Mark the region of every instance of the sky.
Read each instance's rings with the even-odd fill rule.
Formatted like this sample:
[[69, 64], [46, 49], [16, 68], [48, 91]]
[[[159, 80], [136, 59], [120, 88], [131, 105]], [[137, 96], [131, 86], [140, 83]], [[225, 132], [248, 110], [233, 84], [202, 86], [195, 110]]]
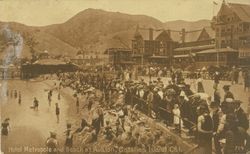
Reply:
[[[108, 11], [126, 13], [128, 14], [145, 15], [151, 16], [163, 22], [177, 20], [181, 20], [194, 21], [202, 19], [211, 19], [214, 14], [219, 10], [222, 0], [0, 0], [0, 21], [12, 21], [21, 23], [32, 26], [41, 26], [53, 24], [62, 23], [66, 21], [78, 13], [84, 10], [89, 8], [100, 9]], [[226, 2], [237, 3], [250, 4], [250, 0], [226, 0]], [[214, 1], [219, 4], [214, 6], [213, 2]]]

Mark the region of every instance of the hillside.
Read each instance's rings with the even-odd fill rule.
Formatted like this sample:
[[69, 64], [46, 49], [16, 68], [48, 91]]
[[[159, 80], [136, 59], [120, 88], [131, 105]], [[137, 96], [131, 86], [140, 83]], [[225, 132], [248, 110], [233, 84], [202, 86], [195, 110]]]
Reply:
[[[194, 22], [183, 21], [181, 20], [167, 22], [163, 23], [155, 18], [143, 15], [132, 15], [116, 12], [110, 12], [102, 10], [94, 9], [87, 9], [81, 12], [80, 12], [68, 20], [64, 23], [51, 25], [40, 27], [34, 27], [28, 26], [18, 23], [6, 23], [0, 22], [0, 27], [6, 24], [14, 31], [23, 34], [34, 37], [37, 42], [40, 42], [34, 47], [38, 51], [42, 51], [46, 50], [53, 54], [57, 55], [60, 54], [74, 56], [79, 48], [82, 48], [88, 51], [92, 51], [103, 52], [106, 48], [113, 47], [130, 47], [137, 24], [141, 27], [150, 28], [160, 28], [178, 30], [184, 28], [187, 30], [193, 30], [200, 29], [204, 27], [210, 26], [209, 20], [202, 20]], [[28, 47], [24, 47], [25, 51], [23, 51], [23, 54], [28, 55]], [[28, 38], [24, 38], [24, 40]]]
[[[23, 44], [22, 57], [30, 57], [31, 55], [29, 45], [28, 47], [27, 42], [28, 38], [32, 37], [37, 43], [38, 44], [34, 46], [34, 50], [37, 52], [42, 52], [46, 50], [52, 55], [62, 55], [60, 54], [67, 55], [76, 54], [77, 51], [76, 48], [75, 48], [64, 42], [58, 38], [54, 37], [54, 36], [49, 34], [42, 31], [41, 31], [39, 27], [32, 27], [17, 23], [12, 23], [14, 22], [10, 23], [0, 23], [0, 27], [4, 27], [4, 25], [8, 25], [8, 28], [13, 32], [21, 34], [21, 37], [22, 35], [24, 41]], [[3, 35], [0, 35], [0, 39], [2, 36]]]
[[190, 30], [194, 30], [201, 29], [205, 27], [209, 27], [210, 26], [210, 22], [212, 21], [208, 20], [201, 20], [190, 22], [191, 21], [178, 20], [174, 20], [176, 21], [172, 21], [166, 22], [163, 24], [165, 29], [180, 30], [183, 28], [184, 28], [189, 31]]
[[[108, 43], [112, 37], [110, 35], [125, 31], [129, 31], [134, 30], [137, 24], [139, 24], [146, 27], [150, 26], [151, 27], [161, 27], [162, 23], [158, 20], [151, 17], [140, 15], [132, 15], [124, 14], [116, 12], [109, 12], [101, 10], [88, 9], [79, 13], [64, 23], [59, 25], [53, 25], [44, 27], [45, 32], [57, 37], [73, 46], [81, 47], [93, 50], [100, 50], [99, 46], [108, 47], [110, 43]], [[100, 49], [103, 50], [105, 49]]]

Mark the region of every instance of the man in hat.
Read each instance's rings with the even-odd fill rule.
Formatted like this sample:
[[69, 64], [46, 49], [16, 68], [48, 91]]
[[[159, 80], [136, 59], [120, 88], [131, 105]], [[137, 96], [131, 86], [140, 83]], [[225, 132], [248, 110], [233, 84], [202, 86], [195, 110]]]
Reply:
[[99, 111], [95, 109], [94, 111], [93, 109], [92, 124], [91, 124], [95, 130], [96, 134], [93, 138], [94, 141], [97, 141], [97, 139], [99, 132], [101, 128], [101, 120], [100, 116], [98, 112]]
[[235, 106], [235, 110], [234, 112], [236, 116], [238, 124], [238, 126], [243, 128], [247, 131], [249, 127], [249, 121], [247, 117], [247, 115], [241, 107], [241, 103], [243, 103], [239, 100], [235, 100], [234, 102]]
[[192, 124], [188, 121], [192, 118], [190, 118], [192, 113], [191, 112], [191, 105], [186, 99], [185, 101], [185, 96], [183, 95], [179, 95], [177, 99], [178, 99], [178, 104], [180, 105], [181, 115], [182, 119], [183, 117], [183, 123], [184, 127], [190, 130], [191, 131]]
[[56, 138], [56, 133], [54, 132], [50, 132], [50, 136], [51, 137], [47, 138], [46, 143], [46, 145], [48, 149], [48, 154], [57, 154], [58, 152], [58, 140]]
[[72, 125], [69, 123], [67, 125], [67, 130], [65, 131], [66, 135], [65, 148], [67, 149], [64, 149], [68, 151], [68, 149], [70, 149], [73, 145], [73, 134], [71, 128]]
[[106, 139], [108, 140], [112, 140], [114, 136], [114, 133], [111, 126], [110, 125], [110, 121], [106, 121], [106, 125], [104, 129], [105, 129], [104, 134]]
[[231, 91], [230, 90], [230, 85], [225, 85], [224, 84], [223, 89], [225, 93], [224, 97], [224, 101], [228, 98], [234, 99], [234, 97]]
[[212, 118], [213, 122], [213, 128], [214, 140], [214, 144], [216, 152], [216, 154], [221, 154], [221, 147], [219, 141], [220, 137], [219, 139], [219, 135], [216, 134], [217, 132], [220, 120], [219, 117], [220, 119], [220, 113], [219, 104], [217, 102], [213, 101], [210, 104], [210, 114]]
[[158, 87], [162, 85], [163, 83], [164, 82], [160, 79], [162, 78], [157, 78], [157, 85]]
[[159, 94], [158, 93], [159, 88], [158, 90], [158, 88], [154, 88], [153, 92], [154, 96], [153, 94], [152, 108], [155, 114], [155, 117], [152, 118], [159, 118], [159, 103], [161, 102], [161, 98]]
[[153, 91], [152, 93], [153, 87], [151, 86], [149, 86], [149, 91], [147, 97], [147, 110], [148, 116], [152, 117], [151, 116], [151, 112], [153, 101], [154, 96]]
[[226, 118], [226, 127], [227, 127], [225, 135], [226, 143], [225, 142], [224, 153], [227, 154], [241, 154], [246, 153], [246, 149], [247, 147], [245, 143], [246, 143], [247, 138], [248, 134], [246, 132], [242, 127], [238, 127], [237, 124], [237, 119], [235, 115], [233, 114], [228, 114]]
[[214, 86], [217, 87], [218, 87], [219, 82], [220, 78], [220, 75], [218, 71], [216, 71], [214, 75]]
[[214, 102], [218, 104], [219, 106], [221, 99], [220, 101], [221, 97], [217, 86], [214, 85], [213, 87], [214, 89]]
[[207, 154], [212, 154], [212, 143], [213, 125], [213, 121], [209, 113], [207, 105], [204, 103], [202, 103], [197, 109], [197, 111], [198, 115], [199, 115], [197, 124], [198, 134], [199, 147], [200, 153]]

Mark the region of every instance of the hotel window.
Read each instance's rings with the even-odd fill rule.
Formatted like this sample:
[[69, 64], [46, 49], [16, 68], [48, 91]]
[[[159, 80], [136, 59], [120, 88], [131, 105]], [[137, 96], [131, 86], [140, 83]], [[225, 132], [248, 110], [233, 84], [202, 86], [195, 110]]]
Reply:
[[243, 24], [239, 24], [239, 31], [242, 32], [243, 28]]

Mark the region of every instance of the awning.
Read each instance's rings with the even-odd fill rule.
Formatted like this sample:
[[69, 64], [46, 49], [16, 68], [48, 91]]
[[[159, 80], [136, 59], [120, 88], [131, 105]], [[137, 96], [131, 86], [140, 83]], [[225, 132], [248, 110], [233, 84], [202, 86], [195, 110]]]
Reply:
[[186, 51], [195, 50], [199, 50], [208, 49], [215, 48], [215, 45], [213, 44], [209, 45], [197, 46], [186, 47], [183, 47], [174, 49], [174, 51]]
[[59, 60], [53, 59], [41, 59], [43, 60], [38, 60], [32, 64], [48, 65], [64, 65], [68, 63]]
[[197, 54], [203, 54], [218, 53], [237, 53], [238, 51], [234, 49], [230, 48], [221, 48], [219, 49], [210, 49], [201, 51], [196, 53]]
[[152, 56], [148, 58], [155, 59], [168, 59], [170, 57], [166, 56]]
[[192, 56], [196, 56], [195, 55], [193, 52], [192, 55], [188, 54], [178, 55], [174, 55], [174, 58], [183, 58]]

